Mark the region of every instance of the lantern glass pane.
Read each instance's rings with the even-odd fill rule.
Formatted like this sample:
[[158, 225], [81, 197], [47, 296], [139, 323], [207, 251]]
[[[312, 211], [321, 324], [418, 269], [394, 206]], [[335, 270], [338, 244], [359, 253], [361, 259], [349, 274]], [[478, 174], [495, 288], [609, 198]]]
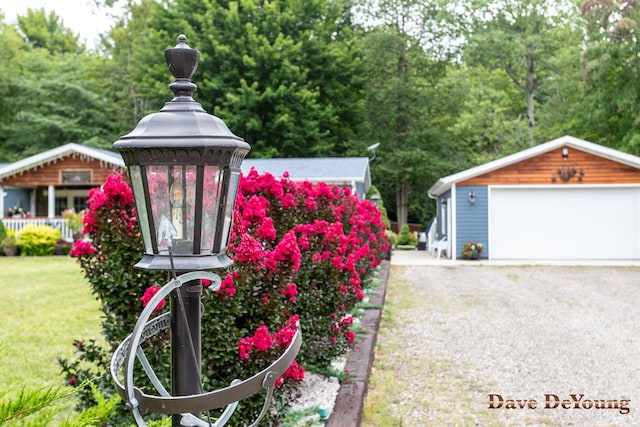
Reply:
[[136, 205], [138, 220], [143, 238], [144, 248], [145, 246], [145, 252], [149, 254], [153, 253], [150, 230], [149, 221], [145, 199], [144, 190], [142, 179], [142, 174], [139, 165], [134, 165], [129, 167], [129, 174], [131, 181], [133, 193]]
[[183, 251], [178, 253], [193, 254], [193, 240], [194, 230], [193, 226], [195, 214], [196, 166], [171, 166], [169, 194], [171, 205], [171, 215], [169, 218], [177, 233], [174, 237], [174, 241], [180, 241], [179, 244]]
[[162, 230], [167, 228], [162, 226], [163, 223], [162, 218], [171, 220], [171, 207], [169, 187], [169, 166], [155, 165], [153, 166], [147, 166], [147, 182], [149, 190], [149, 198], [151, 206], [154, 228], [153, 232], [156, 233], [159, 253], [167, 253], [170, 236], [167, 231], [162, 232]]
[[194, 238], [195, 221], [196, 197], [196, 190], [197, 170], [197, 166], [184, 166], [185, 174], [185, 207], [186, 229], [186, 233], [187, 239], [192, 241]]
[[224, 252], [227, 248], [228, 244], [228, 240], [232, 224], [235, 207], [240, 176], [240, 172], [231, 172], [230, 181], [226, 200], [227, 200], [224, 219], [224, 226], [222, 231], [223, 235], [222, 235], [220, 252]]
[[201, 249], [202, 253], [211, 253], [212, 251], [215, 238], [219, 200], [222, 182], [221, 169], [217, 166], [204, 166], [203, 192], [202, 231]]

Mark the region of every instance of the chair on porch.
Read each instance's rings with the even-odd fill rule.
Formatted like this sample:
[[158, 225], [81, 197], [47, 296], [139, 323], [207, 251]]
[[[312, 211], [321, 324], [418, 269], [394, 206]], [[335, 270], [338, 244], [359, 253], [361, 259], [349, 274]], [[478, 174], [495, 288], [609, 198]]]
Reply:
[[438, 240], [434, 243], [434, 247], [432, 252], [432, 256], [435, 256], [435, 252], [437, 252], [437, 258], [438, 260], [441, 256], [443, 251], [447, 252], [448, 248], [448, 241], [446, 237], [445, 237], [440, 240]]

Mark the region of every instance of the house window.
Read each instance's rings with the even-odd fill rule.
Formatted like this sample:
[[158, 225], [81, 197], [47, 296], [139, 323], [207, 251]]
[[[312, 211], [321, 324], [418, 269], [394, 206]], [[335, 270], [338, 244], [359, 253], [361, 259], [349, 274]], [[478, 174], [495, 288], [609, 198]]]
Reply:
[[68, 200], [66, 196], [62, 196], [64, 197], [55, 197], [55, 215], [57, 216], [61, 216], [63, 212], [64, 211], [68, 208], [67, 204]]
[[446, 229], [447, 231], [446, 224], [446, 218], [447, 220], [446, 213], [447, 213], [446, 209], [447, 207], [446, 202], [441, 202], [441, 206], [440, 225], [440, 235], [442, 236], [446, 236]]
[[88, 190], [84, 189], [61, 189], [56, 191], [55, 196], [55, 210], [54, 214], [57, 216], [62, 216], [65, 211], [73, 208], [75, 212], [79, 212], [87, 208]]
[[75, 212], [79, 212], [85, 209], [86, 210], [88, 197], [79, 197], [75, 196], [77, 197], [73, 197], [73, 207], [75, 211]]
[[61, 182], [64, 184], [71, 184], [76, 185], [91, 184], [91, 171], [61, 171]]

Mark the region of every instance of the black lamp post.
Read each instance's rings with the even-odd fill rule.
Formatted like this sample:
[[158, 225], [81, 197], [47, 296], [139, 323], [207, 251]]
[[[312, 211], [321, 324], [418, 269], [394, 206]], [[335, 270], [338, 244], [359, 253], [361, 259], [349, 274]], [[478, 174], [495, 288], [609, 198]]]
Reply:
[[[222, 120], [207, 113], [192, 97], [197, 87], [190, 80], [198, 65], [200, 53], [186, 44], [186, 37], [182, 34], [176, 47], [164, 51], [167, 64], [176, 81], [169, 86], [175, 97], [158, 112], [144, 117], [133, 131], [119, 139], [113, 146], [121, 153], [128, 168], [146, 253], [136, 266], [143, 269], [181, 272], [200, 271], [227, 267], [233, 263], [226, 253], [239, 181], [241, 162], [251, 148], [243, 139], [232, 134]], [[201, 349], [200, 326], [202, 285], [200, 280], [193, 280], [171, 292], [172, 396], [184, 396], [202, 394], [201, 375]], [[173, 425], [179, 427], [181, 416], [173, 415]]]

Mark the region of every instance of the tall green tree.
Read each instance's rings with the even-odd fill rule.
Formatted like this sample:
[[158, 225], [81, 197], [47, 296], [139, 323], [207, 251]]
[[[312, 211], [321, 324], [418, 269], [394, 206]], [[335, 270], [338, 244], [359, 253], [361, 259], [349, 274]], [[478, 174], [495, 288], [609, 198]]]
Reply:
[[472, 67], [465, 64], [456, 64], [450, 67], [440, 86], [440, 90], [449, 98], [457, 100], [457, 114], [449, 129], [459, 148], [459, 153], [469, 162], [468, 166], [474, 166], [523, 149], [528, 146], [528, 130], [527, 119], [522, 114], [520, 93], [507, 76], [499, 69], [490, 70], [481, 66]]
[[54, 12], [47, 13], [44, 8], [36, 9], [29, 8], [25, 15], [18, 16], [18, 26], [26, 41], [31, 47], [45, 49], [52, 54], [59, 53], [77, 53], [83, 50], [84, 46], [79, 41], [79, 34], [75, 33], [69, 28], [64, 26], [63, 20]]
[[171, 47], [177, 43], [177, 30], [170, 30], [177, 25], [169, 20], [167, 10], [156, 0], [143, 0], [122, 5], [128, 13], [122, 16], [103, 41], [101, 48], [110, 59], [106, 64], [106, 74], [111, 77], [108, 87], [112, 102], [116, 111], [116, 127], [123, 133], [129, 132], [147, 114], [158, 111], [172, 96], [168, 86], [172, 81], [164, 60], [163, 49]]
[[[129, 68], [129, 76], [138, 84], [144, 82], [145, 87], [135, 92], [141, 102], [154, 99], [157, 87], [152, 81], [162, 82], [166, 94], [167, 72], [161, 77], [155, 73], [162, 60], [160, 49], [176, 43], [177, 35], [182, 33], [187, 36], [189, 45], [201, 51], [201, 62], [194, 80], [198, 87], [196, 98], [208, 111], [221, 117], [233, 132], [252, 144], [252, 156], [272, 157], [316, 156], [345, 153], [360, 115], [362, 79], [358, 52], [350, 24], [348, 3], [338, 0], [270, 0], [212, 1], [178, 0], [161, 4], [145, 0], [140, 3], [146, 8], [130, 5], [130, 14], [118, 29], [123, 34], [114, 36], [110, 52]], [[156, 106], [151, 102], [142, 109], [152, 109]]]
[[[22, 61], [23, 54], [26, 47], [22, 38], [19, 34], [15, 26], [4, 23], [4, 16], [0, 13], [0, 43], [3, 47], [0, 51], [0, 125], [11, 120], [10, 106], [12, 94], [11, 85], [12, 78], [18, 73], [19, 65]], [[0, 142], [2, 140], [0, 135]], [[0, 153], [2, 149], [0, 146]]]
[[640, 104], [640, 42], [637, 36], [640, 29], [640, 6], [636, 1], [624, 0], [611, 1], [592, 0], [583, 2], [581, 9], [585, 22], [586, 38], [584, 56], [584, 72], [585, 98], [583, 106], [578, 115], [585, 130], [585, 137], [593, 141], [636, 154], [640, 154], [640, 115], [638, 111]]
[[[368, 145], [381, 143], [371, 167], [373, 178], [390, 210], [390, 217], [396, 220], [400, 228], [409, 221], [425, 223], [433, 213], [433, 204], [427, 197], [427, 188], [443, 174], [452, 171], [451, 161], [456, 157], [452, 152], [451, 139], [447, 129], [452, 123], [451, 108], [456, 108], [439, 90], [439, 85], [447, 66], [446, 56], [433, 47], [439, 44], [435, 25], [437, 14], [433, 9], [423, 7], [424, 2], [410, 0], [398, 1], [366, 1], [359, 7], [362, 12], [367, 11], [366, 20], [378, 25], [368, 27], [362, 42], [366, 82], [366, 117], [360, 133], [362, 140]], [[421, 35], [431, 33], [428, 41]]]
[[67, 54], [51, 55], [44, 49], [34, 49], [24, 53], [18, 74], [12, 76], [10, 83], [11, 96], [8, 107], [9, 119], [0, 125], [0, 139], [2, 143], [0, 150], [0, 159], [7, 161], [12, 161], [68, 143], [73, 142], [107, 148], [111, 145], [115, 136], [111, 124], [109, 105], [105, 100], [98, 80], [94, 77], [98, 71], [100, 59], [87, 56], [79, 56]]
[[537, 140], [534, 130], [539, 123], [536, 109], [539, 101], [537, 98], [545, 81], [557, 77], [559, 70], [555, 68], [552, 60], [557, 52], [567, 45], [577, 45], [580, 40], [577, 31], [571, 31], [575, 26], [576, 9], [572, 2], [565, 0], [462, 0], [453, 2], [458, 5], [458, 10], [469, 10], [458, 22], [467, 27], [464, 61], [471, 66], [482, 66], [488, 69], [498, 69], [504, 72], [520, 92], [524, 95], [522, 113], [527, 119], [529, 145], [534, 145]]
[[94, 145], [100, 147], [110, 146], [114, 137], [111, 105], [107, 100], [104, 84], [110, 77], [102, 73], [106, 58], [86, 52], [72, 31], [62, 26], [60, 19], [54, 14], [45, 15], [43, 10], [37, 11], [29, 10], [26, 16], [18, 16], [19, 28], [9, 25], [0, 26], [0, 35], [5, 41], [15, 41], [4, 45], [8, 47], [2, 54], [9, 59], [7, 72], [0, 77], [1, 102], [3, 106], [0, 116], [0, 161], [11, 161], [71, 142]]
[[392, 28], [379, 28], [369, 32], [363, 41], [367, 71], [366, 120], [360, 136], [369, 144], [380, 143], [372, 168], [374, 180], [381, 191], [386, 204], [391, 207], [399, 227], [408, 222], [425, 222], [433, 212], [426, 194], [428, 183], [435, 182], [447, 168], [448, 162], [452, 157], [445, 127], [442, 122], [447, 102], [440, 103], [436, 87], [437, 77], [428, 71], [436, 68], [416, 40], [399, 34]]

